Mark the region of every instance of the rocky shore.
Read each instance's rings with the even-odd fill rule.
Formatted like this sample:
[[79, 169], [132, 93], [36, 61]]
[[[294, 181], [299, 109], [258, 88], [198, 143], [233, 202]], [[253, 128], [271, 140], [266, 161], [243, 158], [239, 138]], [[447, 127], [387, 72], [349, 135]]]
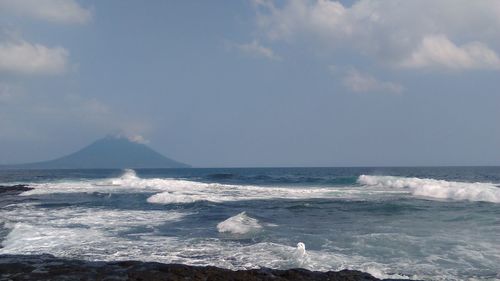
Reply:
[[351, 270], [344, 270], [337, 272], [316, 272], [303, 269], [275, 270], [266, 268], [234, 271], [210, 266], [202, 267], [177, 264], [165, 264], [153, 262], [127, 261], [105, 262], [91, 262], [87, 261], [62, 259], [49, 255], [35, 255], [31, 256], [17, 255], [0, 255], [0, 280], [100, 280], [132, 280], [136, 281], [191, 280], [217, 281], [221, 280], [244, 281], [270, 280], [277, 281], [293, 280], [314, 281], [319, 280], [342, 281], [373, 281], [380, 280], [367, 273]]
[[[12, 185], [8, 186], [0, 185], [0, 208], [12, 204], [16, 204], [20, 202], [29, 201], [33, 200], [29, 198], [23, 198], [17, 195], [23, 192], [28, 191], [33, 189], [33, 188], [26, 185]], [[2, 237], [2, 223], [0, 220], [0, 240]]]
[[0, 194], [5, 195], [13, 195], [21, 193], [25, 191], [28, 191], [34, 188], [32, 188], [26, 185], [24, 185], [18, 184], [20, 185], [16, 185], [6, 186], [0, 185]]

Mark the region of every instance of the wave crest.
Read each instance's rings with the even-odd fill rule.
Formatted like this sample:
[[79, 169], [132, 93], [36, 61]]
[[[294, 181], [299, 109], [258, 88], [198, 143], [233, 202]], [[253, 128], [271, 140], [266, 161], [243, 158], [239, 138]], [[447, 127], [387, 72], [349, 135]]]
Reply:
[[480, 201], [495, 203], [500, 203], [500, 189], [494, 185], [489, 183], [470, 183], [421, 178], [411, 178], [388, 176], [379, 176], [361, 175], [358, 179], [358, 183], [364, 185], [374, 187], [397, 189], [409, 189], [412, 195], [429, 198], [455, 200]]
[[218, 231], [222, 233], [229, 233], [242, 235], [243, 234], [253, 233], [258, 231], [262, 229], [262, 226], [258, 222], [258, 220], [250, 217], [246, 215], [246, 212], [242, 212], [232, 217], [231, 217], [224, 221], [219, 223], [217, 226]]
[[135, 170], [131, 169], [124, 169], [124, 173], [120, 178], [120, 179], [125, 180], [134, 180], [139, 179], [136, 174]]

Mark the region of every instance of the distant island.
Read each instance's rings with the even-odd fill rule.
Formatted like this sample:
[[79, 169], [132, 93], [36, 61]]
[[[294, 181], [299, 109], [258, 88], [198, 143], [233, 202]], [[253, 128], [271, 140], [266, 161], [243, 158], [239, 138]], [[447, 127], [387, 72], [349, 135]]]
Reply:
[[112, 169], [135, 168], [189, 168], [189, 165], [168, 158], [157, 152], [144, 144], [131, 141], [127, 138], [118, 136], [109, 136], [98, 140], [76, 152], [53, 160], [33, 163], [10, 165], [2, 165], [0, 168], [7, 169]]

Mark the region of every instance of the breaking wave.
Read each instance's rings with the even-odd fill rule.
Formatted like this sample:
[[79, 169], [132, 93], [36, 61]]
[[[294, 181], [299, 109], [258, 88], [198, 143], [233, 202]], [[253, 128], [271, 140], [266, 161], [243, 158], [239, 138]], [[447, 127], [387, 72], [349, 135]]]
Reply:
[[358, 179], [358, 183], [366, 186], [383, 188], [398, 189], [409, 189], [412, 195], [422, 197], [439, 199], [456, 200], [479, 201], [496, 203], [500, 203], [500, 189], [494, 185], [489, 183], [475, 183], [457, 182], [432, 179], [411, 178], [388, 176], [377, 176], [361, 175]]
[[207, 183], [180, 179], [168, 178], [139, 178], [133, 170], [125, 170], [123, 175], [119, 177], [105, 180], [69, 181], [56, 182], [36, 184], [30, 184], [34, 189], [23, 193], [22, 195], [31, 195], [63, 193], [157, 193], [146, 199], [150, 203], [164, 204], [181, 203], [188, 203], [200, 201], [220, 202], [248, 200], [270, 199], [274, 198], [287, 199], [325, 198], [349, 196], [350, 190], [342, 190], [345, 194], [340, 194], [341, 190], [333, 190], [329, 188], [318, 188], [304, 187], [300, 188], [274, 187], [212, 183]]
[[[14, 198], [0, 209], [0, 254], [38, 254], [47, 253], [60, 257], [90, 260], [137, 260], [198, 265], [213, 265], [234, 270], [265, 267], [281, 269], [300, 267], [320, 271], [351, 269], [362, 270], [380, 278], [407, 278], [423, 280], [499, 280], [498, 270], [500, 247], [497, 242], [499, 204], [471, 204], [461, 200], [499, 202], [499, 188], [485, 181], [498, 178], [473, 174], [473, 178], [484, 183], [469, 183], [462, 177], [447, 181], [432, 179], [436, 173], [413, 172], [408, 175], [423, 174], [422, 178], [358, 175], [371, 172], [357, 170], [347, 173], [346, 181], [318, 185], [312, 179], [324, 177], [310, 172], [285, 174], [273, 170], [272, 177], [259, 181], [251, 174], [248, 181], [238, 174], [188, 175], [189, 180], [169, 177], [173, 175], [182, 176], [186, 174], [143, 172], [157, 177], [138, 176], [134, 170], [124, 170], [121, 175], [104, 178], [102, 172], [81, 178], [69, 177], [43, 178], [43, 183], [36, 179], [28, 184], [35, 189], [22, 194], [40, 195], [33, 198]], [[222, 204], [205, 203], [169, 206], [168, 204], [184, 204], [198, 201], [231, 202]], [[324, 171], [326, 180], [335, 178], [335, 172]], [[442, 203], [443, 199], [460, 201], [452, 204]], [[298, 183], [291, 184], [291, 179], [297, 179]], [[424, 198], [434, 201], [413, 200]]]
[[232, 217], [231, 217], [224, 221], [219, 223], [217, 226], [218, 231], [222, 233], [229, 233], [242, 235], [243, 234], [254, 233], [262, 229], [262, 227], [259, 223], [257, 219], [252, 218], [246, 215], [246, 212], [242, 212]]
[[172, 178], [141, 178], [137, 176], [134, 170], [126, 169], [122, 176], [105, 180], [84, 180], [29, 184], [35, 189], [22, 193], [26, 195], [65, 193], [153, 193], [147, 198], [147, 202], [157, 204], [176, 204], [191, 203], [201, 201], [218, 202], [276, 199], [343, 199], [368, 200], [390, 196], [413, 196], [443, 200], [481, 201], [495, 203], [500, 203], [500, 188], [490, 183], [475, 183], [459, 182], [422, 178], [362, 175], [357, 178], [358, 185], [334, 186], [324, 187], [302, 186], [287, 187], [244, 185], [200, 182], [196, 181]]

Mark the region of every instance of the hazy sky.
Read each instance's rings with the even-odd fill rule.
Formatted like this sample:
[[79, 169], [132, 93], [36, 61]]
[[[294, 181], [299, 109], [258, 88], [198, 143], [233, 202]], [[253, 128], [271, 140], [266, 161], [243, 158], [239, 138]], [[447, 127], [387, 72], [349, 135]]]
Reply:
[[0, 0], [0, 163], [16, 163], [51, 159], [74, 151], [107, 134], [122, 134], [139, 141], [144, 141], [163, 154], [195, 166], [283, 166], [500, 165], [500, 0], [442, 0], [276, 1], [257, 0], [249, 1], [150, 1]]

